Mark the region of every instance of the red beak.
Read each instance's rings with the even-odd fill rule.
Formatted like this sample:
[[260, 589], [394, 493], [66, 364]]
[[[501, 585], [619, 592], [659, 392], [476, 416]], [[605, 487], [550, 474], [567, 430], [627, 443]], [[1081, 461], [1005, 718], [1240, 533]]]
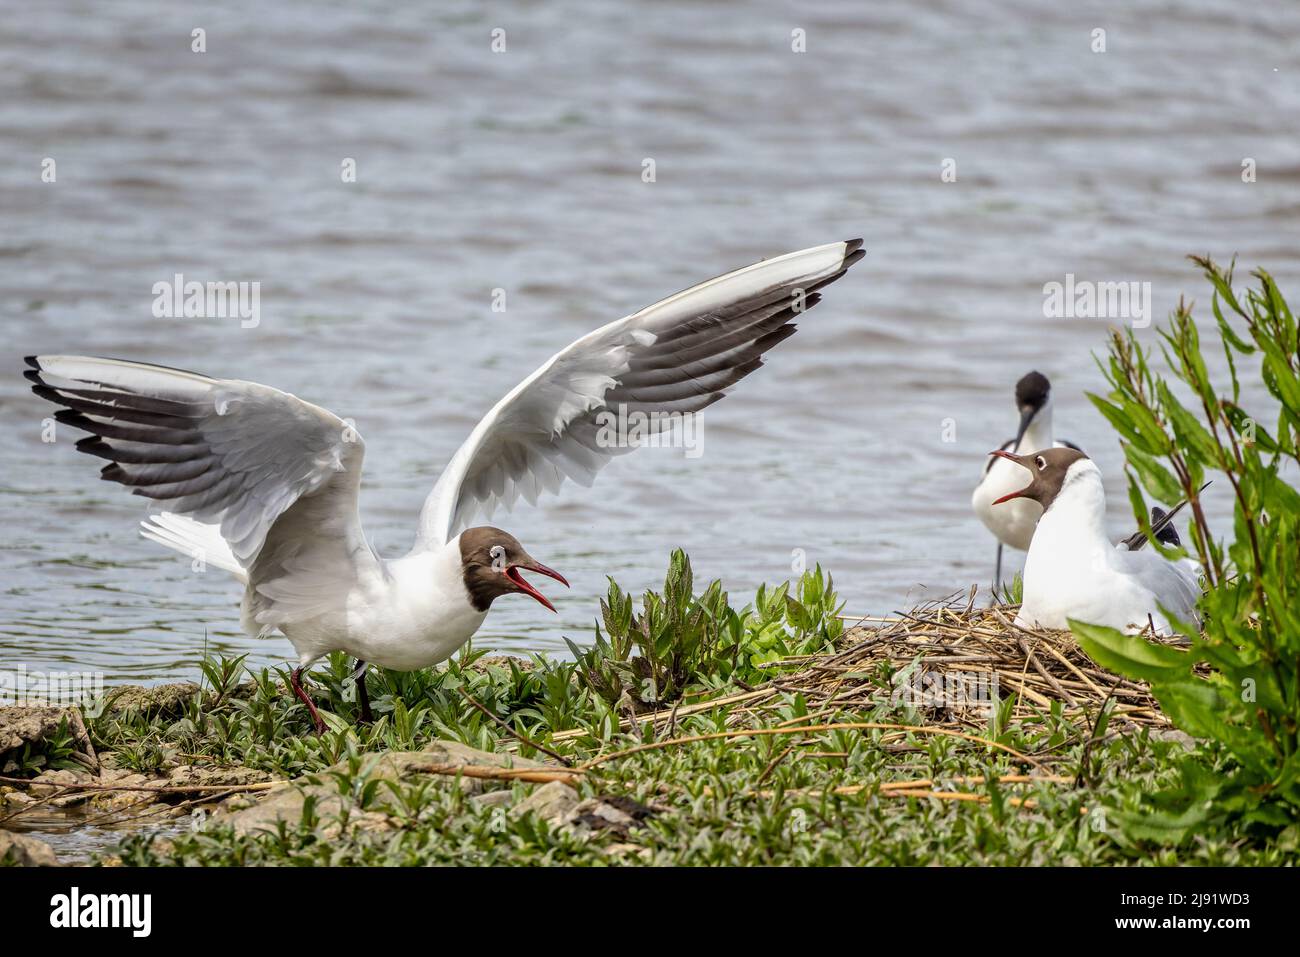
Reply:
[[[1031, 485], [1016, 492], [1013, 492], [998, 498], [990, 504], [1000, 504], [1025, 495], [1030, 489], [1032, 485], [1032, 480]], [[990, 455], [1000, 457], [1008, 460], [1016, 464], [1020, 464], [1018, 457], [1013, 454], [1000, 449], [991, 452]]]
[[552, 612], [556, 611], [552, 603], [523, 577], [521, 570], [532, 571], [549, 577], [558, 581], [566, 587], [570, 587], [568, 581], [558, 572], [538, 562], [532, 562], [527, 564], [511, 564], [505, 570], [505, 574], [523, 593], [528, 594]]

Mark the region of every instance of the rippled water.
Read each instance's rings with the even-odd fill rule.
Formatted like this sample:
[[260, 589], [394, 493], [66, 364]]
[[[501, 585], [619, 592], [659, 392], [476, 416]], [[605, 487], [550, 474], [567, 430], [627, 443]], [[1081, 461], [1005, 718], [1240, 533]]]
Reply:
[[[368, 444], [362, 515], [381, 552], [405, 552], [423, 495], [480, 413], [555, 350], [594, 327], [705, 277], [803, 246], [862, 234], [869, 252], [763, 369], [707, 414], [704, 456], [648, 449], [614, 462], [596, 482], [499, 520], [574, 584], [556, 597], [558, 618], [523, 599], [499, 601], [479, 639], [495, 649], [563, 651], [562, 635], [585, 641], [607, 573], [636, 590], [659, 581], [670, 548], [687, 547], [701, 577], [722, 577], [735, 595], [789, 575], [794, 549], [831, 568], [851, 611], [882, 612], [989, 578], [994, 546], [967, 504], [985, 452], [1013, 431], [1012, 383], [1031, 367], [1053, 378], [1059, 431], [1091, 450], [1110, 479], [1114, 530], [1128, 526], [1116, 443], [1082, 394], [1101, 385], [1089, 352], [1101, 348], [1106, 321], [1043, 319], [1043, 283], [1079, 279], [1151, 281], [1157, 318], [1184, 292], [1208, 298], [1183, 255], [1197, 251], [1265, 266], [1300, 291], [1299, 6], [1280, 3], [1103, 4], [838, 2], [803, 6], [694, 2], [537, 4], [491, 13], [479, 4], [230, 4], [219, 14], [177, 3], [36, 4], [0, 24], [0, 300], [6, 333], [1, 355], [0, 664], [102, 670], [108, 682], [194, 677], [202, 648], [282, 662], [291, 647], [238, 633], [235, 585], [218, 572], [203, 574], [134, 535], [145, 504], [96, 479], [95, 462], [73, 452], [69, 430], [42, 444], [43, 405], [20, 378], [22, 353], [74, 351], [136, 358], [272, 383], [354, 419]], [[179, 272], [194, 280], [261, 281], [261, 323], [152, 318], [152, 285]], [[207, 30], [207, 53], [189, 52], [194, 27]], [[1241, 182], [1242, 158], [1257, 160], [1258, 182]], [[343, 158], [356, 159], [358, 182], [340, 182]], [[492, 28], [506, 30], [507, 52], [490, 52]], [[491, 290], [507, 290], [507, 312], [491, 312]], [[40, 182], [43, 158], [56, 160], [57, 182]], [[791, 52], [793, 29], [806, 30], [807, 53]], [[1107, 53], [1089, 49], [1096, 27], [1106, 29]], [[657, 182], [641, 182], [644, 158], [656, 160]], [[944, 159], [956, 160], [957, 182], [941, 182]]]
[[5, 826], [21, 833], [29, 833], [49, 845], [55, 852], [60, 863], [67, 866], [89, 863], [94, 857], [112, 855], [122, 840], [130, 834], [147, 833], [166, 839], [182, 833], [189, 822], [147, 820], [106, 827], [102, 822], [112, 814], [89, 812], [78, 807], [62, 811], [27, 812]]

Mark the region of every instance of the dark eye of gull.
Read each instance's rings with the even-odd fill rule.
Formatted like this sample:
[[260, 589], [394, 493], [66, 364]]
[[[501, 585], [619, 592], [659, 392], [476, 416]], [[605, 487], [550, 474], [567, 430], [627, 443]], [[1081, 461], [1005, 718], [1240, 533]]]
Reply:
[[1044, 457], [1040, 455], [1036, 457], [1036, 464], [1040, 471], [1046, 469], [1047, 463]]

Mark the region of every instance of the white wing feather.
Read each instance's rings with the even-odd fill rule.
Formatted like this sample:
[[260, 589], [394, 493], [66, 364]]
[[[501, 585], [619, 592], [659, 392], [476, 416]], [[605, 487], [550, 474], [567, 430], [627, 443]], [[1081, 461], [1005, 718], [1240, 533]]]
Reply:
[[188, 556], [193, 559], [229, 572], [242, 582], [247, 583], [247, 572], [239, 563], [228, 543], [222, 537], [218, 526], [197, 521], [186, 516], [168, 512], [152, 514], [147, 520], [141, 522], [141, 536]]
[[337, 604], [367, 560], [377, 562], [363, 539], [356, 503], [365, 446], [349, 425], [332, 413], [274, 388], [240, 380], [216, 379], [176, 369], [114, 359], [73, 356], [40, 356], [28, 358], [35, 393], [63, 407], [55, 419], [92, 434], [76, 443], [78, 450], [109, 460], [100, 475], [152, 500], [166, 511], [143, 522], [142, 533], [152, 540], [234, 574], [248, 585], [243, 606], [245, 628], [255, 633], [322, 613]]
[[1138, 551], [1118, 550], [1114, 554], [1116, 565], [1136, 580], [1137, 584], [1149, 592], [1157, 604], [1184, 622], [1199, 622], [1196, 606], [1201, 595], [1201, 571], [1197, 562], [1186, 558], [1175, 561], [1167, 560], [1152, 549]]
[[600, 413], [625, 410], [629, 413], [693, 413], [722, 398], [723, 390], [762, 365], [762, 354], [795, 331], [792, 320], [820, 299], [815, 290], [839, 277], [862, 256], [860, 239], [810, 248], [752, 265], [697, 285], [588, 334], [555, 355], [496, 404], [451, 459], [423, 506], [414, 553], [449, 542], [479, 511], [488, 516], [500, 505], [510, 510], [520, 497], [533, 504], [541, 492], [557, 490], [567, 478], [588, 486], [612, 457], [630, 450], [629, 446], [598, 442]]

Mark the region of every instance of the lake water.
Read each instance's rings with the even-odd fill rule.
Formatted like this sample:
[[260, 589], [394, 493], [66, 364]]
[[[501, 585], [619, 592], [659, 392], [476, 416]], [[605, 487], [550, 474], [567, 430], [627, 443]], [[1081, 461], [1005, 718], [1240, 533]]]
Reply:
[[[480, 415], [547, 356], [583, 333], [697, 281], [764, 257], [860, 234], [868, 254], [752, 377], [706, 414], [704, 455], [646, 449], [615, 461], [596, 482], [496, 520], [572, 581], [571, 591], [550, 586], [558, 616], [521, 597], [498, 602], [477, 642], [499, 650], [563, 652], [563, 635], [587, 642], [607, 574], [636, 591], [660, 582], [670, 549], [687, 548], [700, 578], [722, 577], [735, 597], [789, 576], [796, 550], [831, 569], [850, 611], [879, 614], [990, 579], [994, 544], [968, 507], [984, 454], [1014, 431], [1013, 383], [1032, 367], [1053, 379], [1058, 432], [1086, 446], [1108, 476], [1115, 534], [1129, 527], [1118, 444], [1083, 395], [1102, 386], [1090, 354], [1103, 348], [1107, 319], [1044, 319], [1044, 283], [1077, 280], [1149, 282], [1157, 320], [1186, 292], [1208, 307], [1207, 287], [1183, 256], [1196, 251], [1268, 268], [1300, 299], [1300, 5], [1284, 3], [1058, 4], [1007, 2], [690, 3], [528, 4], [506, 13], [471, 4], [228, 4], [220, 14], [182, 3], [32, 4], [0, 25], [0, 430], [0, 665], [102, 671], [107, 683], [194, 679], [203, 648], [283, 662], [291, 646], [240, 634], [236, 585], [217, 570], [202, 574], [134, 533], [146, 503], [103, 481], [66, 428], [44, 444], [41, 425], [50, 412], [21, 379], [23, 353], [77, 352], [134, 358], [274, 384], [355, 420], [368, 445], [362, 516], [381, 553], [405, 552], [426, 490]], [[261, 282], [260, 321], [153, 318], [153, 285], [179, 273], [188, 279]], [[206, 53], [191, 52], [193, 29], [206, 30]], [[493, 29], [505, 30], [505, 53], [491, 51]], [[1213, 489], [1213, 514], [1225, 515], [1224, 489]], [[356, 161], [356, 183], [341, 182], [346, 158]], [[506, 312], [491, 311], [496, 288], [506, 290]], [[41, 182], [45, 159], [55, 160], [56, 182]], [[1257, 182], [1242, 182], [1245, 159], [1255, 160]], [[655, 183], [642, 182], [644, 159], [655, 160]]]

